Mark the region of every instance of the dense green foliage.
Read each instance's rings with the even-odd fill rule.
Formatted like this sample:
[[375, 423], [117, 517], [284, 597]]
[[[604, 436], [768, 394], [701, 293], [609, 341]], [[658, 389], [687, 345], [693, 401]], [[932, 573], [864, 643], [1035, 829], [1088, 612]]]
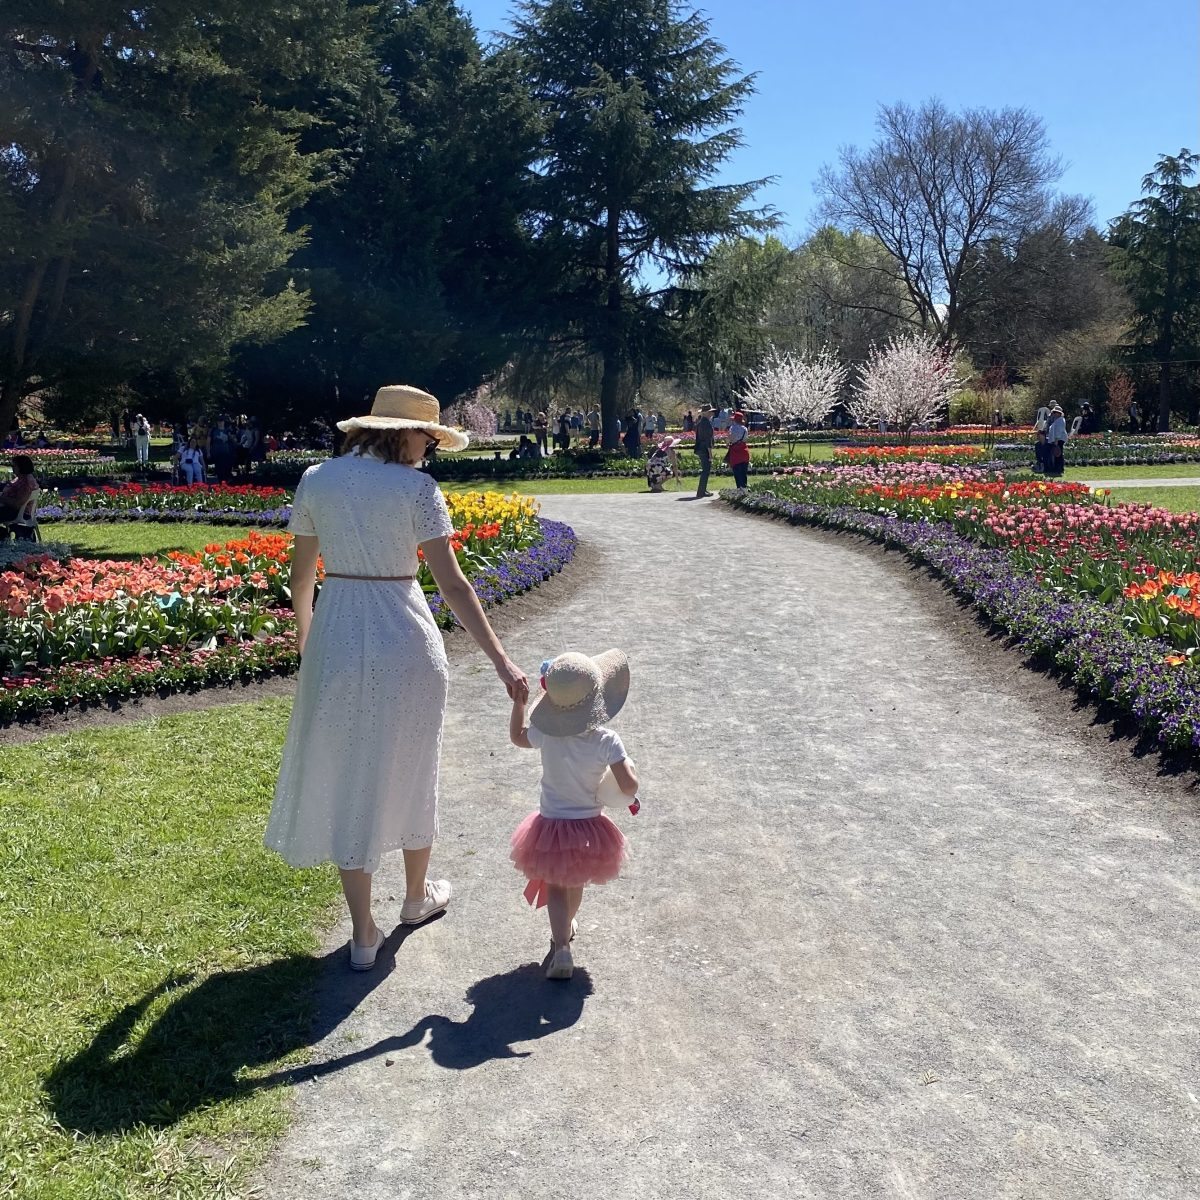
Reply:
[[1176, 156], [1163, 156], [1143, 181], [1144, 196], [1113, 226], [1112, 241], [1117, 250], [1117, 268], [1132, 300], [1134, 316], [1130, 332], [1136, 357], [1154, 364], [1158, 382], [1157, 424], [1160, 431], [1169, 428], [1172, 405], [1172, 379], [1184, 377], [1183, 364], [1200, 356], [1200, 184], [1189, 183], [1200, 163], [1200, 155], [1184, 149]]
[[70, 0], [53, 5], [13, 0], [0, 29], [0, 145], [0, 231], [7, 251], [0, 261], [0, 291], [11, 300], [0, 313], [0, 428], [7, 430], [19, 403], [35, 390], [52, 394], [71, 415], [86, 414], [131, 390], [208, 396], [220, 387], [233, 345], [274, 339], [303, 320], [307, 300], [293, 287], [285, 267], [304, 239], [290, 217], [330, 169], [320, 127], [330, 116], [319, 103], [297, 104], [297, 97], [332, 93], [340, 76], [353, 75], [362, 52], [362, 23], [344, 0], [300, 0], [248, 5], [227, 0], [209, 0], [201, 15], [192, 4], [168, 3], [151, 8]]

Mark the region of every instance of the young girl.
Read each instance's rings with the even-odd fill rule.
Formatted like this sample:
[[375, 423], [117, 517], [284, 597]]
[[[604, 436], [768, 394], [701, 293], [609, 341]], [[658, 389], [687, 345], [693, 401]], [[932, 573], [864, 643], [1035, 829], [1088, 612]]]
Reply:
[[[622, 708], [629, 690], [629, 666], [621, 651], [611, 650], [594, 658], [569, 652], [542, 666], [542, 694], [530, 711], [526, 726], [524, 702], [515, 697], [510, 720], [510, 739], [517, 747], [540, 750], [542, 759], [540, 811], [529, 814], [512, 836], [511, 859], [530, 881], [524, 893], [529, 903], [547, 907], [552, 935], [551, 955], [545, 976], [549, 979], [569, 979], [574, 969], [571, 947], [584, 886], [616, 879], [626, 854], [627, 840], [602, 810], [604, 799], [614, 800], [605, 776], [608, 772], [623, 797], [636, 797], [639, 782], [618, 735], [602, 725]], [[637, 812], [636, 799], [629, 809]]]

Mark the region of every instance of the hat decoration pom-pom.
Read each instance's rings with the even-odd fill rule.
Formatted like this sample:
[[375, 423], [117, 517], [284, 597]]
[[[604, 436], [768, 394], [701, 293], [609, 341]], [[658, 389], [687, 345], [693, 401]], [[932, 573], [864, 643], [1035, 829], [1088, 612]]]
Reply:
[[546, 690], [546, 677], [553, 660], [549, 659], [542, 660], [539, 670], [539, 680], [542, 690]]

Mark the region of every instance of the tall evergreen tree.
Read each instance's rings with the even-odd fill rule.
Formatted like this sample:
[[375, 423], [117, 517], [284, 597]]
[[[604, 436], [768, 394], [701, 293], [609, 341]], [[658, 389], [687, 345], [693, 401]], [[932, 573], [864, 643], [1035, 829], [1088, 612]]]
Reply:
[[1161, 157], [1142, 183], [1143, 196], [1111, 228], [1110, 241], [1117, 250], [1117, 273], [1127, 286], [1135, 313], [1131, 333], [1134, 345], [1152, 358], [1158, 370], [1158, 430], [1167, 431], [1170, 425], [1172, 372], [1177, 360], [1200, 356], [1200, 185], [1189, 183], [1200, 164], [1200, 155], [1183, 148], [1178, 155]]
[[413, 381], [449, 401], [503, 364], [522, 325], [523, 294], [531, 257], [530, 238], [522, 223], [535, 140], [531, 106], [517, 79], [511, 54], [484, 54], [472, 24], [453, 0], [392, 0], [375, 9], [370, 36], [377, 83], [371, 95], [345, 124], [338, 152], [346, 167], [334, 187], [315, 194], [300, 215], [311, 240], [292, 262], [297, 280], [313, 298], [308, 321], [281, 341], [243, 354], [238, 369], [249, 407], [281, 413], [281, 403], [290, 418], [343, 415], [360, 406], [381, 383]]
[[284, 267], [304, 237], [288, 221], [323, 169], [323, 156], [306, 144], [316, 119], [293, 108], [292, 97], [355, 60], [361, 40], [345, 0], [208, 0], [200, 5], [172, 0], [148, 8], [119, 0], [9, 0], [0, 29], [0, 216], [9, 249], [0, 261], [0, 291], [12, 300], [0, 308], [0, 428], [8, 428], [23, 398], [38, 390], [84, 406], [142, 375], [193, 383], [211, 392], [219, 386], [232, 349], [239, 342], [274, 338], [303, 319], [305, 299], [290, 286]]
[[[599, 355], [602, 362], [600, 396], [605, 447], [616, 447], [617, 408], [623, 371], [664, 356], [671, 331], [668, 312], [679, 305], [663, 303], [679, 277], [698, 268], [715, 241], [770, 224], [763, 214], [745, 207], [762, 181], [721, 185], [711, 181], [741, 139], [732, 123], [753, 87], [752, 78], [740, 74], [699, 13], [686, 10], [677, 0], [525, 0], [507, 44], [520, 56], [524, 78], [541, 116], [543, 132], [532, 222], [552, 278], [546, 311], [554, 333]], [[654, 289], [641, 283], [646, 268], [666, 277], [666, 285]]]

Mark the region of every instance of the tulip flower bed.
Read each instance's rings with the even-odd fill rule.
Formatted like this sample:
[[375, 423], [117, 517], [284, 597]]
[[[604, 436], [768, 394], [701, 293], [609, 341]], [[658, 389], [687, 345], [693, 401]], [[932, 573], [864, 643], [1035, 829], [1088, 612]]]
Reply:
[[725, 497], [733, 505], [805, 524], [861, 533], [899, 548], [929, 567], [1015, 637], [1025, 649], [1053, 663], [1089, 695], [1114, 702], [1160, 743], [1174, 749], [1200, 749], [1200, 571], [1200, 514], [1174, 513], [1147, 505], [1115, 504], [1082, 484], [1037, 480], [1012, 483], [977, 470], [923, 463], [885, 467], [811, 468], [790, 473]]
[[927, 462], [953, 464], [966, 464], [982, 461], [985, 455], [984, 447], [963, 444], [953, 445], [924, 445], [887, 445], [849, 446], [839, 447], [834, 450], [834, 461], [840, 463], [856, 463], [877, 464], [911, 462]]
[[35, 475], [40, 481], [66, 479], [98, 478], [111, 478], [121, 469], [113, 456], [101, 455], [95, 449], [50, 449], [22, 448], [5, 453], [12, 455], [25, 455], [33, 461]]
[[151, 521], [273, 526], [285, 525], [290, 517], [291, 493], [282, 487], [252, 485], [198, 484], [181, 486], [130, 482], [116, 485], [82, 487], [65, 498], [52, 493], [44, 497], [38, 513], [40, 522], [88, 522], [147, 520]]
[[[1191, 434], [1140, 435], [1095, 434], [1071, 437], [1064, 446], [1064, 466], [1071, 467], [1133, 465], [1157, 465], [1181, 462], [1200, 462], [1200, 439]], [[1006, 430], [1004, 439], [995, 446], [993, 457], [1006, 466], [1027, 467], [1033, 464], [1033, 438], [1014, 444]]]
[[[250, 530], [242, 538], [208, 545], [199, 553], [172, 552], [131, 562], [57, 558], [44, 553], [31, 554], [0, 571], [0, 721], [92, 701], [104, 701], [293, 671], [298, 666], [288, 584], [291, 535]], [[572, 558], [577, 540], [568, 526], [538, 519], [535, 501], [472, 493], [447, 498], [455, 528], [450, 544], [485, 606], [499, 603], [544, 581]], [[445, 629], [455, 624], [452, 616], [423, 561], [418, 575], [437, 623]]]

